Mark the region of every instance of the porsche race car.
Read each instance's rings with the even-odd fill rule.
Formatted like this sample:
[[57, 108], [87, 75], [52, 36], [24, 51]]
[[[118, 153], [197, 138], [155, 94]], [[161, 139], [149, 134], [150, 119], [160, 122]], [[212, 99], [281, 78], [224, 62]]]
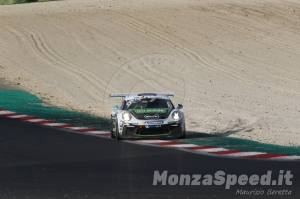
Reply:
[[111, 117], [111, 138], [117, 139], [117, 140], [129, 138], [157, 139], [170, 138], [185, 138], [186, 134], [185, 123], [185, 117], [183, 112], [179, 110], [184, 107], [180, 104], [175, 108], [169, 97], [175, 94], [171, 92], [165, 92], [163, 93], [111, 93], [109, 97], [121, 97], [123, 98], [121, 106], [114, 105], [112, 108]]

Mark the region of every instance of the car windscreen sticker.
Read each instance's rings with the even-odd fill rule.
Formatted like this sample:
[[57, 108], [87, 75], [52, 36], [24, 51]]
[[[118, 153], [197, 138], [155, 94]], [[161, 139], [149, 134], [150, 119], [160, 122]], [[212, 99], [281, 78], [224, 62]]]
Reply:
[[165, 108], [146, 108], [144, 109], [132, 109], [130, 110], [136, 113], [136, 114], [140, 114], [153, 113], [166, 113], [167, 111], [167, 109]]

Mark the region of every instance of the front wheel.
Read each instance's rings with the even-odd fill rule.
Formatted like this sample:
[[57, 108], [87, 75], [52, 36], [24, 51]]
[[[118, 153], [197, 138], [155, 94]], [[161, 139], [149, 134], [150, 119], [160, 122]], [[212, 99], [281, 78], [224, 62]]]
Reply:
[[183, 139], [186, 138], [186, 133], [185, 122], [184, 124], [184, 128], [182, 130], [182, 136], [179, 137], [179, 139]]
[[115, 135], [115, 139], [117, 140], [121, 140], [119, 133], [119, 129], [118, 122], [116, 122]]
[[182, 133], [182, 136], [179, 137], [179, 139], [183, 139], [186, 138], [186, 133], [185, 129]]
[[115, 139], [114, 129], [116, 129], [115, 120], [111, 119], [111, 130], [110, 137], [114, 139]]

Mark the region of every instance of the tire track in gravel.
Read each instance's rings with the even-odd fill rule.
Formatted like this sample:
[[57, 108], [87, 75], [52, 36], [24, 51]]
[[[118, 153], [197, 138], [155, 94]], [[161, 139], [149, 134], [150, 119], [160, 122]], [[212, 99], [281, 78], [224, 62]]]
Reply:
[[[92, 30], [96, 33], [102, 31], [97, 28], [86, 23], [83, 21], [88, 21], [87, 19], [83, 20], [78, 17], [73, 17], [73, 19], [75, 19], [79, 21], [85, 28], [82, 30], [85, 30], [88, 34], [93, 35], [91, 32], [87, 31], [88, 30], [92, 31]], [[142, 74], [137, 74], [134, 70], [134, 68], [130, 68], [129, 66], [128, 70], [124, 71], [125, 72], [129, 74], [133, 77], [134, 77], [140, 81], [146, 80], [144, 79], [147, 78], [147, 74], [140, 73]], [[154, 73], [158, 76], [161, 75], [161, 71], [157, 71], [152, 69], [154, 68], [147, 66], [145, 66], [148, 70]], [[169, 82], [176, 83], [176, 80], [173, 78], [169, 76], [163, 77], [169, 81]], [[109, 18], [109, 14], [107, 14], [107, 20], [111, 21], [112, 23], [116, 23], [116, 20], [111, 20], [111, 18]], [[112, 50], [108, 45], [103, 42], [101, 42], [100, 45], [106, 45], [107, 49]], [[122, 65], [117, 67], [119, 68], [114, 72], [116, 72], [121, 69], [121, 71], [123, 66], [124, 68], [124, 65]], [[119, 54], [114, 51], [114, 53], [118, 56], [126, 57], [125, 55]], [[145, 82], [148, 86], [153, 86], [151, 83]], [[132, 47], [128, 46], [133, 52], [134, 50]], [[124, 38], [126, 38], [126, 35], [124, 35]], [[122, 34], [121, 32], [118, 34]], [[117, 24], [121, 25], [118, 23], [117, 23]], [[110, 13], [112, 13], [111, 11]]]
[[4, 41], [0, 41], [0, 47], [5, 49], [10, 48], [11, 49], [10, 45], [7, 45], [9, 44], [2, 42]]
[[[267, 35], [268, 34], [259, 33], [263, 31], [252, 30], [256, 27], [250, 27], [250, 29], [249, 28], [246, 23], [243, 23], [243, 24], [239, 26], [235, 26], [234, 29], [235, 32], [240, 32], [240, 34], [244, 34], [246, 31], [248, 36], [249, 35], [257, 42], [261, 43], [263, 47], [263, 45], [267, 46], [267, 45], [275, 47], [284, 49], [294, 53], [300, 54], [300, 48], [296, 45], [289, 43], [283, 41], [278, 38], [277, 39]], [[281, 74], [278, 72], [274, 71], [274, 69], [271, 65], [269, 68], [265, 69], [260, 68], [260, 70], [263, 70], [270, 75], [271, 75], [278, 79], [283, 79], [296, 82], [300, 82], [298, 79], [292, 78], [288, 78], [277, 74]], [[215, 22], [219, 24], [218, 25], [218, 26], [222, 26], [225, 30], [227, 27], [223, 25], [227, 23], [226, 22], [222, 23]], [[226, 21], [230, 20], [230, 21], [235, 23], [236, 22], [229, 19], [225, 19], [225, 17], [221, 18], [220, 17], [220, 21]], [[266, 60], [262, 59], [258, 60], [256, 61], [258, 62], [267, 62]], [[246, 60], [250, 60], [257, 59], [256, 57], [250, 57]], [[229, 13], [223, 13], [225, 15]], [[242, 55], [245, 56], [250, 56], [248, 55]], [[279, 89], [281, 88], [276, 87]], [[228, 31], [230, 31], [229, 28]], [[285, 90], [287, 89], [282, 89]]]
[[[216, 17], [219, 19], [212, 22], [218, 26], [219, 26], [228, 31], [240, 32], [241, 35], [247, 33], [247, 36], [252, 38], [263, 45], [267, 46], [271, 46], [289, 51], [300, 55], [300, 47], [294, 41], [286, 42], [279, 38], [275, 38], [271, 36], [262, 30], [258, 30], [255, 26], [249, 26], [250, 23], [247, 21], [242, 22], [241, 17], [247, 15], [247, 20], [254, 20], [261, 19], [266, 20], [270, 23], [278, 24], [283, 21], [282, 17], [275, 11], [282, 10], [273, 5], [263, 6], [261, 5], [256, 7], [256, 9], [263, 9], [263, 11], [255, 10], [255, 8], [239, 6], [235, 4], [233, 5], [228, 5], [228, 7], [225, 5], [209, 10], [215, 13], [221, 13], [223, 17]], [[299, 79], [288, 77], [288, 78], [278, 74], [281, 72], [276, 72], [273, 67], [270, 66], [269, 68], [264, 70], [264, 71], [278, 79], [283, 79], [294, 82], [299, 83]], [[256, 57], [249, 57], [248, 60], [257, 59]], [[267, 62], [263, 59], [261, 59], [256, 62]], [[273, 16], [263, 16], [267, 13]], [[227, 26], [224, 24], [229, 24], [232, 26]], [[293, 20], [300, 24], [299, 21]], [[236, 24], [233, 28], [233, 24]], [[242, 56], [247, 56], [246, 54]], [[260, 70], [263, 70], [261, 67]], [[299, 17], [296, 18], [300, 18], [300, 14]]]
[[[104, 62], [112, 66], [117, 67], [121, 67], [114, 62], [113, 62], [107, 59], [102, 58], [99, 54], [95, 53], [96, 51], [92, 49], [82, 41], [82, 37], [74, 32], [72, 32], [68, 30], [66, 30], [69, 34], [69, 35], [73, 36], [73, 37], [77, 44], [89, 54], [91, 55], [100, 61]], [[79, 16], [74, 17], [68, 16], [70, 18], [76, 20], [81, 24], [77, 26], [79, 30], [79, 28], [86, 33], [91, 37], [93, 37], [93, 36], [92, 32], [86, 31], [89, 29], [96, 29], [93, 27], [88, 25], [79, 19]], [[117, 56], [125, 58], [123, 55], [119, 54], [111, 48], [105, 42], [101, 42], [100, 44], [100, 41], [94, 38], [95, 43], [99, 45], [100, 46], [105, 46], [106, 48], [106, 50], [108, 50]], [[52, 23], [48, 21], [46, 22], [50, 24], [48, 25], [57, 26], [55, 27], [60, 28], [62, 27], [56, 24], [57, 23]], [[106, 91], [106, 87], [102, 89], [104, 93]]]
[[[205, 12], [212, 12], [216, 14], [220, 14], [222, 16], [215, 16], [213, 17], [219, 20], [216, 20], [210, 22], [214, 24], [215, 24], [223, 29], [227, 30], [229, 32], [240, 32], [240, 34], [242, 34], [246, 33], [256, 40], [259, 39], [259, 42], [263, 42], [265, 44], [269, 45], [273, 45], [274, 47], [278, 47], [278, 46], [291, 51], [292, 52], [298, 52], [300, 55], [300, 49], [299, 45], [294, 45], [294, 43], [288, 43], [283, 41], [279, 39], [275, 39], [274, 37], [269, 36], [265, 33], [263, 34], [261, 30], [254, 29], [257, 27], [251, 27], [248, 21], [243, 22], [240, 18], [244, 15], [246, 15], [259, 16], [252, 13], [260, 13], [261, 15], [265, 13], [252, 9], [248, 7], [247, 8], [238, 6], [239, 5], [229, 5], [233, 7], [235, 7], [231, 9], [223, 5], [224, 6], [218, 7], [213, 7], [210, 9], [205, 10]], [[242, 13], [236, 14], [233, 10], [233, 9], [240, 11], [242, 11]], [[247, 20], [256, 20], [256, 17], [255, 19], [248, 17], [247, 16]], [[277, 16], [278, 20], [279, 18], [282, 23], [282, 18], [279, 17], [281, 16]], [[228, 26], [229, 23], [232, 26]], [[231, 17], [226, 17], [229, 15]], [[273, 14], [277, 12], [272, 13]], [[199, 9], [202, 10], [204, 9]], [[234, 17], [235, 19], [232, 18]]]
[[[79, 22], [80, 24], [81, 25], [77, 27], [82, 29], [81, 30], [85, 32], [92, 37], [94, 37], [95, 34], [102, 34], [101, 29], [98, 28], [89, 24], [86, 22], [84, 21], [89, 21], [89, 19], [84, 17], [82, 14], [81, 16], [69, 17]], [[118, 57], [126, 58], [126, 55], [121, 51], [117, 51], [112, 48], [107, 43], [107, 41], [104, 42], [94, 38], [94, 40], [98, 46], [105, 46], [107, 50], [111, 51], [114, 54]], [[97, 56], [99, 55], [95, 54], [93, 50], [89, 49], [89, 47], [83, 44], [85, 43], [82, 42], [78, 42], [78, 44], [92, 54]], [[108, 34], [105, 35], [106, 38], [109, 37], [109, 39], [113, 40], [116, 38], [111, 37], [110, 38]], [[133, 51], [135, 49], [130, 46], [127, 45], [126, 47]], [[79, 35], [75, 34], [78, 40], [79, 41], [80, 41], [80, 39]], [[114, 62], [108, 62], [111, 64], [117, 66]], [[122, 35], [124, 39], [125, 37], [126, 39], [127, 35], [123, 35]], [[108, 16], [110, 14], [108, 14], [104, 16]], [[122, 34], [122, 32], [119, 32], [119, 34]], [[124, 43], [121, 44], [125, 45]]]
[[[236, 5], [231, 5], [232, 9], [228, 8], [228, 10], [222, 7], [213, 12], [217, 13], [221, 13], [223, 17], [217, 17], [220, 19], [213, 22], [226, 29], [231, 30], [224, 24], [239, 24], [234, 27], [234, 29], [242, 33], [247, 33], [247, 35], [252, 35], [253, 38], [259, 38], [260, 42], [264, 42], [264, 44], [271, 45], [275, 47], [281, 47], [292, 52], [296, 52], [300, 54], [300, 49], [299, 45], [295, 45], [294, 43], [288, 43], [270, 36], [266, 34], [262, 34], [261, 31], [254, 30], [248, 31], [257, 27], [249, 27], [249, 23], [241, 21], [241, 16], [246, 15], [248, 20], [256, 20], [257, 18], [266, 20], [271, 23], [274, 19], [278, 20], [274, 24], [278, 24], [283, 21], [282, 17], [278, 15], [278, 14], [275, 10], [281, 10], [273, 6], [272, 7], [268, 5], [268, 12], [274, 11], [268, 15], [272, 15], [267, 18], [263, 16], [266, 12], [256, 10], [250, 7], [243, 7]], [[224, 22], [224, 20], [230, 21], [231, 23]], [[237, 14], [234, 12], [238, 12], [241, 11], [241, 13]], [[235, 20], [231, 19], [235, 16]], [[300, 24], [298, 19], [296, 22]], [[253, 17], [254, 18], [250, 18], [249, 15]], [[261, 8], [260, 6], [256, 9]], [[230, 18], [227, 17], [229, 14]]]
[[[199, 63], [199, 62], [204, 65], [200, 65], [214, 72], [221, 72], [219, 71], [226, 73], [231, 76], [237, 77], [238, 76], [229, 71], [218, 67], [214, 64], [201, 56], [196, 52], [186, 47], [175, 41], [176, 40], [169, 37], [166, 37], [162, 34], [157, 31], [152, 30], [157, 28], [154, 26], [143, 21], [141, 23], [137, 22], [134, 17], [127, 14], [121, 13], [113, 13], [115, 14], [119, 14], [121, 17], [122, 15], [127, 17], [126, 19], [127, 21], [124, 20], [126, 18], [122, 17], [122, 20], [123, 18], [122, 24], [124, 24], [133, 29], [138, 30], [142, 29], [146, 32], [149, 37], [153, 38], [153, 40], [162, 42], [163, 43], [171, 47], [176, 49], [182, 53], [190, 59]], [[238, 77], [240, 79], [245, 81], [248, 79], [245, 79]], [[148, 29], [147, 25], [153, 27]], [[133, 18], [131, 19], [128, 18]]]
[[[161, 20], [158, 18], [156, 18], [146, 13], [142, 13], [145, 15], [146, 15], [151, 18], [151, 21], [156, 21], [154, 22], [158, 24], [160, 23], [164, 24], [167, 22], [162, 20]], [[184, 86], [186, 89], [186, 86], [198, 87], [199, 85], [193, 81], [184, 81], [185, 86]], [[194, 40], [199, 39], [199, 37], [195, 35], [190, 31], [188, 30], [184, 30], [187, 31], [189, 33], [189, 37], [195, 38], [196, 39]], [[171, 27], [175, 29], [181, 28], [177, 26], [172, 24], [168, 23], [168, 27]], [[118, 15], [117, 19], [110, 19], [108, 19], [112, 21], [110, 22], [117, 23], [117, 20], [118, 19], [120, 18], [118, 14], [117, 17]], [[169, 80], [169, 81], [173, 81], [175, 79], [173, 78], [169, 78], [169, 76], [167, 76], [163, 77]], [[159, 72], [153, 70], [151, 71], [159, 75], [161, 74], [159, 70]], [[205, 37], [205, 39], [209, 39], [210, 38], [204, 35], [200, 35], [203, 37]], [[159, 28], [152, 25], [150, 25], [154, 28], [157, 29]], [[170, 35], [175, 37], [177, 37], [173, 35], [168, 33], [168, 35]], [[124, 27], [125, 26], [119, 23], [118, 24]], [[203, 81], [202, 84], [206, 84], [207, 83]], [[142, 32], [145, 33], [147, 33], [147, 31]], [[183, 38], [179, 38], [177, 39], [181, 39]], [[133, 16], [130, 17], [134, 18]], [[183, 69], [181, 72], [184, 71]], [[131, 27], [130, 30], [132, 30]], [[183, 41], [186, 42], [188, 41]], [[123, 20], [123, 17], [122, 18]]]
[[[142, 82], [149, 86], [149, 87], [153, 87], [153, 83], [144, 80], [149, 80], [147, 74], [142, 73], [138, 74], [134, 69], [135, 68], [127, 67], [125, 71], [124, 66], [125, 65], [119, 65], [113, 64], [118, 67], [113, 73], [113, 75], [119, 71], [122, 70], [127, 73], [132, 77], [137, 80], [137, 83]], [[87, 33], [87, 34], [92, 35], [93, 35], [91, 31], [93, 31], [96, 33], [98, 33], [102, 31], [96, 27], [89, 24], [83, 21], [89, 21], [83, 16], [82, 16], [71, 17], [81, 23], [81, 25], [85, 27], [85, 28], [81, 29]], [[99, 45], [106, 46], [106, 49], [112, 51], [116, 56], [120, 56], [124, 58], [126, 58], [126, 56], [115, 51], [108, 45], [104, 42], [99, 43], [99, 41], [96, 41]], [[154, 73], [158, 76], [161, 74], [161, 71], [156, 71], [154, 70], [150, 67], [145, 66], [146, 68]], [[164, 78], [168, 80], [169, 82], [176, 83], [175, 79], [168, 76], [164, 77]], [[110, 92], [116, 92], [114, 88], [110, 88], [108, 87], [104, 90], [108, 90]], [[134, 51], [136, 50], [132, 47], [127, 45], [129, 49], [129, 51]], [[107, 18], [107, 20], [113, 22], [111, 23], [115, 23], [115, 20], [110, 20], [112, 19]], [[79, 41], [80, 39], [78, 35], [77, 34], [76, 36]], [[78, 42], [78, 43], [82, 46], [82, 42]], [[121, 34], [122, 36], [122, 32], [117, 33], [120, 35]], [[123, 34], [124, 38], [128, 36]], [[85, 18], [84, 19], [84, 20], [80, 18], [81, 17]], [[109, 14], [105, 15], [109, 17]], [[89, 47], [85, 47], [83, 48], [87, 48]], [[127, 63], [131, 61], [129, 59], [129, 61]], [[125, 45], [124, 43], [121, 44]]]
[[[83, 17], [85, 16], [78, 16], [74, 17], [69, 17], [75, 20], [81, 25], [77, 26], [88, 35], [93, 38], [93, 40], [97, 45], [106, 47], [106, 50], [111, 51], [117, 57], [121, 57], [126, 60], [126, 56], [121, 52], [123, 51], [117, 51], [107, 44], [107, 41], [101, 41], [94, 38], [94, 35], [97, 34], [101, 33], [101, 29], [99, 29], [83, 21], [87, 21], [89, 20]], [[89, 48], [89, 46], [84, 44], [85, 43], [81, 41], [81, 37], [77, 34], [73, 32], [69, 32], [75, 39], [75, 40], [79, 46], [80, 46], [88, 52], [98, 59], [102, 61], [102, 60], [96, 52]], [[144, 77], [143, 74], [137, 74], [131, 67], [129, 70], [123, 71], [131, 75], [131, 77], [135, 77], [132, 79], [136, 79], [138, 83], [144, 80], [147, 79], [146, 73]], [[124, 66], [123, 64], [119, 65], [113, 62], [107, 62], [107, 60], [103, 60], [110, 64], [118, 68], [113, 72], [113, 75], [118, 71]], [[106, 86], [103, 90], [105, 91], [103, 92], [107, 92], [107, 90], [110, 92], [117, 92], [113, 89], [115, 88], [110, 88]], [[153, 84], [147, 82], [143, 82], [145, 83], [149, 86], [153, 86]], [[132, 51], [134, 51], [133, 47], [127, 45], [126, 47], [131, 48]], [[53, 23], [50, 24], [59, 27], [61, 27]], [[173, 81], [173, 79], [167, 78], [171, 81]], [[126, 38], [126, 35], [124, 35], [124, 38]], [[109, 35], [105, 35], [106, 37]]]
[[[14, 26], [16, 27], [13, 28], [9, 28], [11, 32], [18, 36], [23, 43], [24, 46], [29, 46], [30, 48], [31, 53], [33, 54], [42, 60], [46, 63], [53, 66], [59, 70], [60, 70], [66, 73], [70, 73], [69, 69], [68, 67], [64, 68], [65, 64], [62, 62], [45, 49], [39, 37], [28, 31], [22, 28]], [[75, 71], [71, 69], [73, 73], [77, 78], [77, 79], [81, 81], [81, 76]], [[25, 36], [26, 37], [28, 38], [26, 40]], [[63, 66], [63, 67], [59, 67], [59, 66]], [[57, 64], [52, 64], [55, 63]]]
[[7, 40], [2, 32], [4, 30], [0, 30], [0, 48], [3, 48], [3, 50], [10, 49], [11, 49], [11, 45], [7, 42]]
[[[29, 50], [31, 54], [37, 57], [52, 67], [54, 67], [58, 70], [64, 73], [69, 73], [70, 75], [75, 77], [84, 84], [87, 82], [92, 82], [95, 87], [93, 90], [91, 89], [85, 91], [88, 96], [95, 100], [93, 92], [99, 92], [99, 88], [105, 92], [104, 88], [106, 88], [106, 82], [102, 81], [100, 87], [97, 83], [96, 76], [87, 71], [82, 70], [77, 66], [71, 63], [59, 56], [57, 52], [49, 46], [45, 45], [47, 44], [41, 37], [38, 33], [31, 31], [25, 29], [17, 26], [8, 28], [10, 32], [16, 36], [21, 44], [23, 46]], [[145, 76], [136, 73], [133, 68], [130, 70], [123, 71], [131, 75], [132, 79], [137, 79], [137, 81], [143, 81], [146, 77], [147, 74], [144, 74]], [[166, 77], [170, 82], [175, 83], [174, 79], [170, 77]], [[153, 86], [154, 85], [147, 81], [143, 82], [149, 86]], [[111, 92], [113, 88], [108, 88]], [[103, 99], [99, 97], [99, 101]], [[120, 69], [123, 68], [121, 64]], [[55, 27], [60, 28], [58, 25]], [[52, 23], [48, 25], [53, 25]], [[81, 41], [77, 43], [82, 43]], [[83, 73], [83, 75], [79, 73]]]
[[[77, 21], [81, 24], [81, 25], [77, 27], [82, 29], [81, 30], [85, 32], [89, 35], [93, 36], [92, 32], [90, 31], [94, 31], [96, 33], [98, 33], [102, 31], [86, 23], [81, 19], [83, 18], [87, 21], [89, 19], [84, 18], [84, 16], [77, 16], [75, 17], [70, 17], [73, 19]], [[80, 46], [88, 52], [96, 57], [98, 57], [98, 56], [95, 52], [82, 42], [80, 36], [73, 32], [72, 31], [71, 35], [73, 35], [78, 45]], [[127, 57], [123, 54], [121, 54], [113, 49], [105, 42], [99, 42], [101, 41], [95, 39], [94, 41], [99, 45], [104, 46], [107, 48], [105, 49], [110, 51], [118, 57], [121, 57], [125, 59]], [[113, 75], [122, 68], [122, 65], [117, 65], [116, 63], [107, 61], [108, 60], [103, 59], [103, 61], [105, 61], [114, 66], [117, 67], [113, 73], [112, 72]], [[143, 79], [142, 76], [135, 73], [131, 71], [126, 71], [126, 72], [131, 74], [132, 77], [134, 77], [140, 81]], [[106, 85], [104, 89], [104, 92], [107, 92], [107, 90], [110, 92], [117, 92], [113, 89], [115, 88], [110, 88]], [[130, 48], [132, 47], [128, 46], [126, 47]], [[110, 78], [109, 83], [111, 79], [112, 78]], [[133, 49], [134, 48], [130, 49], [133, 50]]]
[[[85, 32], [88, 36], [89, 37], [93, 38], [93, 41], [99, 46], [105, 46], [106, 51], [110, 51], [118, 57], [122, 57], [125, 59], [127, 58], [113, 49], [108, 45], [104, 42], [99, 41], [99, 40], [94, 37], [94, 34], [101, 34], [101, 30], [97, 29], [94, 27], [85, 23], [84, 21], [79, 18], [81, 17], [85, 17], [81, 15], [79, 16], [75, 16], [71, 15], [67, 17], [69, 18], [77, 21], [80, 25], [76, 27], [82, 31], [78, 31], [80, 32]], [[112, 66], [121, 68], [122, 67], [117, 64], [107, 59], [103, 59], [103, 58], [99, 56], [100, 55], [94, 52], [98, 52], [92, 49], [82, 41], [82, 37], [78, 34], [76, 32], [72, 32], [67, 29], [64, 31], [67, 31], [74, 39], [78, 45], [79, 46], [83, 49], [90, 55], [91, 55], [100, 61], [104, 62]], [[64, 25], [57, 25], [59, 24], [53, 22], [47, 21], [47, 23], [51, 26], [55, 26], [56, 28], [60, 28]], [[106, 85], [105, 87], [100, 88], [105, 93], [107, 89]], [[103, 81], [101, 85], [106, 84], [106, 81]], [[104, 100], [98, 96], [100, 98], [96, 100]], [[112, 90], [109, 91], [113, 92]], [[94, 33], [92, 31], [93, 29]], [[98, 90], [95, 91], [98, 92]]]
[[[94, 92], [98, 92], [104, 88], [105, 82], [97, 77], [92, 73], [82, 69], [78, 66], [69, 62], [62, 57], [53, 49], [49, 46], [42, 40], [40, 35], [35, 32], [29, 31], [23, 28], [15, 26], [14, 28], [9, 28], [11, 32], [18, 36], [23, 42], [25, 46], [31, 47], [30, 51], [35, 55], [46, 63], [55, 68], [74, 77], [79, 81], [80, 81], [84, 84], [88, 83], [91, 84], [90, 89], [84, 92], [93, 99], [96, 100], [95, 97], [92, 93]], [[24, 36], [28, 38], [24, 40]]]
[[[233, 79], [242, 83], [243, 84], [245, 83], [253, 85], [259, 85], [281, 91], [285, 92], [287, 91], [295, 93], [300, 93], [299, 91], [296, 91], [277, 87], [267, 83], [263, 82], [254, 81], [248, 78], [240, 76], [238, 73], [220, 67], [216, 64], [204, 57], [199, 55], [197, 52], [189, 48], [186, 47], [175, 41], [179, 39], [174, 39], [169, 36], [169, 37], [164, 36], [163, 34], [158, 31], [157, 27], [154, 26], [140, 19], [137, 20], [135, 17], [128, 14], [122, 13], [113, 12], [114, 15], [118, 15], [122, 22], [115, 20], [111, 18], [114, 22], [124, 26], [126, 25], [128, 27], [135, 30], [141, 30], [145, 33], [151, 38], [156, 41], [159, 41], [173, 48], [173, 50], [176, 45], [175, 49], [182, 53], [187, 57], [197, 63], [200, 63], [202, 67], [214, 72], [221, 72], [226, 74]], [[241, 29], [241, 34], [246, 32], [245, 30]], [[248, 30], [247, 33], [248, 35]]]

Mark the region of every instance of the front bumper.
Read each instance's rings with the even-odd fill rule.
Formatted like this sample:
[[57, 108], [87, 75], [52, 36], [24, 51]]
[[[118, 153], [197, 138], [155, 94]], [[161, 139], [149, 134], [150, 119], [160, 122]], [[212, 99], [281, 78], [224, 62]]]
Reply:
[[121, 138], [133, 138], [150, 139], [154, 139], [161, 138], [159, 139], [174, 138], [178, 138], [182, 136], [183, 135], [182, 128], [182, 123], [174, 123], [170, 124], [145, 125], [129, 124], [124, 124], [121, 128], [119, 133]]

